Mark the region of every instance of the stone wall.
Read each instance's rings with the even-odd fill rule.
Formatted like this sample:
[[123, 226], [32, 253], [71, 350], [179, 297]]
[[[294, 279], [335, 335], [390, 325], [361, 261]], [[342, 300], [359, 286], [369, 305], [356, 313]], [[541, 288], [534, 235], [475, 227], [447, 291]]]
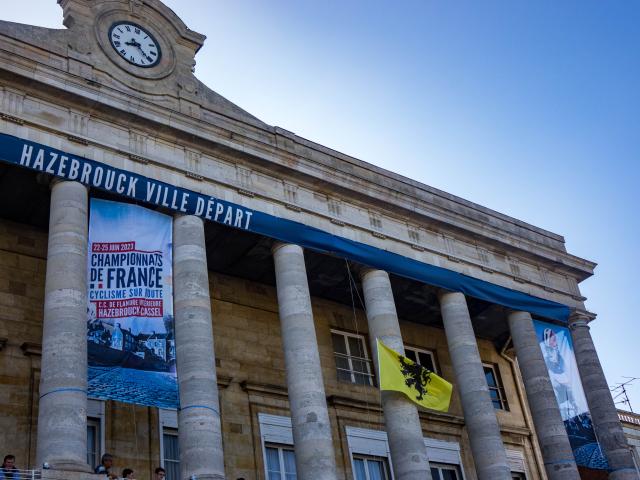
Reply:
[[[264, 465], [257, 413], [261, 412], [287, 416], [288, 412], [285, 371], [274, 287], [210, 272], [213, 324], [218, 371], [226, 471], [229, 478], [264, 478]], [[0, 338], [5, 339], [0, 357], [0, 454], [13, 453], [20, 467], [34, 466], [35, 449], [41, 332], [47, 234], [43, 231], [0, 219]], [[315, 298], [312, 303], [340, 477], [352, 479], [345, 429], [346, 425], [377, 430], [384, 428], [377, 388], [337, 381], [331, 337], [331, 328], [367, 335], [366, 320], [361, 310]], [[160, 430], [158, 409], [109, 401], [105, 404], [105, 450], [116, 456], [115, 467], [133, 467], [139, 480], [150, 478], [152, 471], [160, 462]], [[510, 411], [498, 411], [506, 448], [524, 453], [530, 478], [540, 478], [510, 363], [500, 356], [491, 342], [478, 339], [482, 360], [497, 366], [503, 380]], [[429, 437], [459, 442], [467, 480], [476, 479], [458, 397], [455, 393], [448, 414], [421, 413], [423, 432]], [[434, 351], [440, 374], [452, 382], [454, 377], [443, 330], [400, 321], [405, 343]]]

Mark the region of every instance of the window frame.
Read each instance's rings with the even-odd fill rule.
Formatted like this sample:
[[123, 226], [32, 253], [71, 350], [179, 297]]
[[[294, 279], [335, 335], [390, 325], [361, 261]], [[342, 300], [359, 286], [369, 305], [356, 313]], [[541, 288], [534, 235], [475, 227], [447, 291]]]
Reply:
[[377, 461], [382, 462], [383, 466], [384, 474], [383, 472], [384, 477], [383, 480], [393, 480], [393, 476], [391, 470], [391, 465], [388, 457], [384, 456], [380, 456], [368, 455], [357, 453], [352, 453], [351, 455], [352, 471], [354, 479], [355, 480], [358, 478], [356, 476], [355, 463], [356, 460], [363, 460], [365, 465], [365, 480], [371, 480], [369, 476], [369, 471], [367, 465], [367, 461]]
[[[349, 373], [350, 377], [350, 382], [337, 376], [338, 381], [357, 385], [372, 386], [376, 385], [375, 377], [372, 366], [373, 362], [369, 355], [366, 338], [365, 335], [332, 328], [330, 332], [332, 336], [332, 346], [334, 362], [336, 370], [336, 375], [340, 371]], [[363, 348], [364, 358], [351, 354], [349, 345], [348, 338], [354, 338], [360, 341]], [[347, 355], [335, 351], [333, 344], [333, 334], [340, 335], [343, 339]], [[364, 361], [367, 368], [367, 372], [358, 372], [353, 369], [353, 365], [352, 358], [357, 360]], [[339, 368], [335, 360], [337, 355], [348, 360], [349, 370]], [[356, 382], [356, 374], [364, 375], [369, 379], [369, 383], [360, 383]]]
[[[263, 448], [263, 453], [265, 473], [265, 479], [268, 480], [269, 478], [269, 472], [270, 474], [267, 458], [267, 448], [277, 449], [279, 461], [281, 469], [278, 473], [280, 474], [280, 480], [286, 480], [287, 476], [287, 472], [285, 471], [284, 452], [285, 450], [294, 453], [294, 466], [295, 464], [295, 453], [294, 446], [290, 444], [283, 444], [271, 442], [264, 441], [262, 442]], [[297, 465], [296, 468], [296, 480], [298, 476], [297, 473]]]
[[[164, 434], [175, 436], [178, 436], [178, 417], [177, 410], [158, 408], [160, 440], [159, 438], [160, 462], [160, 466], [166, 469], [164, 447]], [[178, 459], [178, 466], [179, 464], [179, 457]]]
[[450, 471], [454, 471], [459, 480], [463, 480], [464, 478], [461, 467], [461, 465], [437, 462], [429, 462], [430, 469], [437, 469], [441, 478], [442, 478], [441, 472], [444, 470]]
[[[100, 464], [102, 453], [102, 443], [101, 439], [102, 433], [102, 423], [100, 417], [88, 416], [87, 419], [87, 428], [88, 430], [90, 426], [95, 428], [93, 435], [93, 439], [97, 449], [93, 452], [93, 457], [89, 463], [92, 468]], [[87, 444], [87, 460], [89, 460], [89, 449]], [[87, 435], [88, 437], [89, 432], [87, 430]]]
[[419, 360], [419, 356], [418, 353], [426, 354], [430, 357], [433, 367], [433, 372], [439, 376], [439, 369], [437, 364], [435, 351], [426, 349], [422, 347], [418, 347], [410, 345], [404, 345], [405, 354], [407, 350], [416, 353], [416, 359], [418, 360], [418, 364], [422, 365]]
[[[498, 400], [491, 399], [493, 405], [495, 410], [510, 411], [508, 400], [506, 395], [506, 391], [499, 370], [499, 366], [495, 364], [483, 362], [482, 364], [486, 382], [486, 369], [490, 369], [492, 373], [496, 383], [497, 387], [492, 387], [487, 384], [489, 391], [496, 391], [498, 396]], [[497, 407], [495, 403], [497, 400], [500, 404], [500, 407]]]
[[260, 441], [262, 454], [263, 470], [265, 474], [265, 478], [268, 479], [267, 448], [281, 447], [295, 452], [291, 419], [290, 417], [271, 414], [259, 411], [257, 415], [260, 432]]
[[178, 472], [180, 470], [179, 448], [178, 451], [178, 459], [170, 459], [168, 460], [165, 456], [164, 445], [165, 447], [165, 436], [169, 436], [178, 438], [178, 432], [177, 428], [163, 426], [161, 431], [160, 452], [161, 457], [160, 466], [166, 470], [170, 470], [167, 466], [167, 462], [177, 464], [178, 468]]
[[91, 424], [92, 426], [97, 427], [94, 437], [97, 447], [95, 454], [94, 463], [90, 465], [92, 469], [96, 466], [100, 464], [102, 455], [105, 455], [105, 437], [106, 433], [105, 422], [105, 401], [92, 398], [87, 398], [87, 427]]

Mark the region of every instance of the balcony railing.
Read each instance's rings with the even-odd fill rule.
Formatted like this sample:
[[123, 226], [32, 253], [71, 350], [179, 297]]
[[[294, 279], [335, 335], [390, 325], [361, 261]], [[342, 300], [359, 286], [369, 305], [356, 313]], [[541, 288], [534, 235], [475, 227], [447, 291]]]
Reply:
[[21, 469], [11, 470], [4, 470], [0, 467], [0, 479], [25, 480], [39, 480], [42, 478], [40, 470], [26, 470]]

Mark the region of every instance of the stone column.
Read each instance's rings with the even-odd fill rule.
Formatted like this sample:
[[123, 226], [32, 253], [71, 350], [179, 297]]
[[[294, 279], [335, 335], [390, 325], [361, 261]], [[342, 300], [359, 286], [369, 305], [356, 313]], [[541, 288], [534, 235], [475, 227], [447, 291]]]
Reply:
[[460, 396], [478, 479], [483, 480], [511, 480], [511, 474], [496, 415], [490, 396], [465, 297], [462, 293], [445, 291], [439, 291], [439, 297], [442, 317], [449, 350], [456, 378], [456, 386]]
[[508, 313], [508, 321], [517, 357], [519, 367], [522, 374], [530, 410], [532, 415], [538, 440], [541, 449], [548, 480], [581, 480], [577, 467], [547, 369], [534, 328], [531, 316], [528, 312], [512, 311]]
[[575, 312], [570, 319], [570, 330], [572, 335], [576, 360], [586, 398], [590, 411], [596, 435], [609, 464], [610, 469], [609, 480], [638, 480], [639, 476], [635, 468], [632, 454], [627, 442], [603, 371], [591, 336], [588, 324], [590, 319], [585, 313]]
[[288, 392], [291, 414], [297, 474], [299, 480], [333, 480], [337, 479], [334, 449], [324, 387], [303, 252], [302, 248], [296, 245], [277, 243], [273, 249], [282, 340], [286, 367]]
[[[432, 480], [417, 407], [400, 392], [382, 391], [381, 397], [395, 480]], [[379, 379], [379, 368], [377, 356], [377, 339], [404, 356], [404, 348], [389, 277], [386, 271], [365, 269], [361, 273], [372, 352]]]
[[178, 426], [181, 478], [186, 479], [190, 478], [220, 480], [225, 478], [220, 415], [212, 327], [211, 308], [203, 222], [199, 217], [186, 215], [174, 218], [173, 262], [176, 356], [176, 362], [180, 400], [180, 408], [178, 414]]
[[88, 190], [80, 183], [54, 180], [51, 196], [44, 309], [37, 447], [37, 463], [40, 468], [46, 461], [52, 469], [85, 472], [91, 471], [86, 462], [87, 450], [87, 256], [88, 230]]

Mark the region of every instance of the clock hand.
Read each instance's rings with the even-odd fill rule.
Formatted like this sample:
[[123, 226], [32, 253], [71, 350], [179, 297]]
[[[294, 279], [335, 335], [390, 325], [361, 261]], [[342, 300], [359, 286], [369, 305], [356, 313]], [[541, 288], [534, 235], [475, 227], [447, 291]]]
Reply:
[[140, 44], [137, 44], [136, 46], [138, 49], [147, 60], [151, 62], [153, 59], [142, 49]]

